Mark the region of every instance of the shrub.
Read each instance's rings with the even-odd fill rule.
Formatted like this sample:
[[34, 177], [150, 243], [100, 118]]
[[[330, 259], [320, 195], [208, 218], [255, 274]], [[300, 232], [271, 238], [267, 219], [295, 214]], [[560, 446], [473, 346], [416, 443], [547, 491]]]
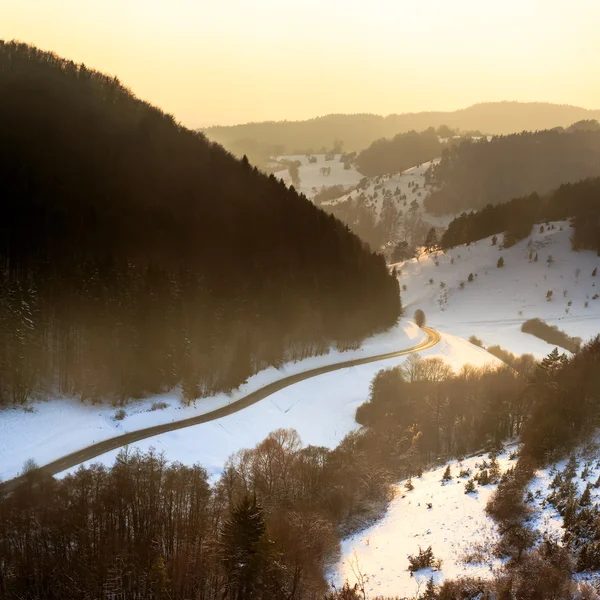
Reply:
[[414, 486], [411, 479], [409, 479], [405, 482], [404, 486], [407, 491], [412, 491], [414, 488]]
[[447, 465], [442, 478], [442, 483], [447, 482], [452, 480], [452, 477], [450, 465]]
[[562, 331], [558, 329], [558, 327], [549, 325], [539, 318], [535, 318], [527, 321], [522, 325], [521, 329], [524, 333], [528, 333], [537, 337], [551, 344], [559, 346], [574, 353], [578, 351], [581, 345], [581, 339], [577, 337], [571, 337]]
[[468, 277], [468, 281], [469, 283], [473, 282], [473, 273], [470, 273]]
[[497, 262], [497, 268], [502, 268], [504, 265], [504, 261], [503, 257], [500, 257]]
[[469, 479], [465, 485], [465, 494], [473, 493], [477, 491], [476, 490], [475, 483], [473, 479]]
[[122, 421], [126, 416], [126, 412], [125, 409], [121, 408], [122, 409], [117, 410], [114, 416], [114, 419], [118, 421]]
[[169, 404], [163, 401], [158, 401], [160, 402], [154, 402], [151, 406], [151, 411], [163, 410], [167, 408]]
[[414, 320], [416, 324], [420, 327], [422, 327], [425, 325], [426, 321], [425, 313], [420, 309], [417, 309], [414, 313]]
[[425, 550], [423, 551], [419, 545], [419, 551], [417, 555], [408, 555], [409, 565], [409, 571], [413, 573], [422, 569], [432, 567], [438, 570], [441, 568], [441, 560], [436, 560], [431, 545]]
[[475, 335], [471, 335], [468, 341], [472, 344], [481, 347], [483, 347], [483, 343], [481, 339], [477, 338]]

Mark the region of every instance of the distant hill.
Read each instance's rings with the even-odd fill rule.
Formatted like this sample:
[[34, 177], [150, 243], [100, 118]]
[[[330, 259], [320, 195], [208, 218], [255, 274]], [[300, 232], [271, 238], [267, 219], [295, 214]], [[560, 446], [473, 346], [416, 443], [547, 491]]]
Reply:
[[387, 138], [412, 130], [420, 131], [445, 124], [452, 128], [464, 131], [478, 130], [487, 134], [506, 134], [529, 130], [547, 129], [559, 126], [565, 127], [577, 121], [600, 118], [600, 110], [589, 110], [575, 106], [536, 102], [529, 103], [515, 102], [495, 102], [478, 104], [459, 110], [448, 112], [444, 111], [397, 114], [382, 116], [370, 114], [334, 114], [303, 121], [290, 121], [250, 123], [233, 126], [216, 126], [205, 129], [204, 133], [211, 139], [223, 145], [230, 151], [240, 155], [246, 153], [250, 157], [259, 161], [270, 155], [320, 152], [333, 149], [338, 141], [338, 150], [360, 151], [379, 138]]
[[24, 44], [0, 43], [0, 403], [24, 403], [33, 392], [46, 388], [92, 400], [113, 397], [123, 403], [129, 398], [169, 389], [181, 383], [186, 400], [237, 387], [257, 370], [289, 360], [326, 352], [332, 342], [343, 348], [354, 345], [363, 337], [395, 324], [401, 308], [397, 281], [389, 275], [383, 258], [370, 252], [345, 226], [275, 178], [266, 175], [174, 121], [173, 117], [138, 99], [116, 79]]

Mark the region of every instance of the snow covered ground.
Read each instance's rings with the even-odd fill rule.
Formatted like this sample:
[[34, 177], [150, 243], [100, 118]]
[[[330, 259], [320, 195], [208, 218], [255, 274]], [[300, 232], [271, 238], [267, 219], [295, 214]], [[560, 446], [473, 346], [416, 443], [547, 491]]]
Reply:
[[[400, 284], [407, 287], [402, 293], [403, 303], [409, 316], [418, 308], [424, 309], [429, 324], [436, 329], [466, 338], [474, 334], [486, 345], [498, 345], [516, 354], [531, 353], [540, 358], [549, 353], [554, 347], [539, 339], [519, 331], [523, 322], [536, 316], [572, 335], [587, 340], [600, 332], [600, 297], [594, 299], [595, 294], [600, 294], [600, 277], [592, 277], [593, 270], [600, 265], [600, 258], [592, 251], [573, 252], [570, 244], [571, 228], [567, 222], [554, 223], [554, 230], [544, 226], [544, 232], [540, 234], [540, 225], [534, 226], [531, 236], [508, 249], [501, 249], [503, 235], [498, 235], [497, 245], [492, 245], [491, 237], [444, 252], [427, 255], [397, 265], [401, 270]], [[538, 254], [538, 261], [529, 260], [529, 253]], [[497, 261], [502, 256], [505, 266], [497, 268]], [[546, 295], [549, 290], [553, 292], [551, 301], [546, 301]], [[549, 265], [547, 261], [550, 255], [554, 261]], [[467, 282], [472, 272], [473, 282]]]
[[[357, 184], [364, 177], [352, 166], [349, 170], [344, 169], [344, 165], [340, 160], [340, 154], [335, 154], [331, 160], [327, 161], [325, 153], [310, 155], [318, 160], [310, 164], [307, 155], [289, 155], [277, 157], [277, 161], [298, 161], [302, 163], [299, 170], [300, 185], [298, 191], [304, 193], [308, 198], [312, 198], [323, 186], [328, 187], [336, 185], [342, 185], [349, 188]], [[287, 168], [273, 173], [277, 178], [281, 178], [289, 186], [292, 182]], [[321, 169], [331, 169], [324, 173]]]
[[[159, 451], [164, 450], [168, 459], [186, 464], [200, 463], [214, 477], [219, 475], [227, 458], [240, 449], [253, 447], [276, 428], [295, 428], [305, 444], [321, 445], [332, 448], [348, 433], [358, 427], [354, 419], [356, 408], [368, 398], [370, 381], [379, 370], [401, 364], [407, 357], [403, 356], [375, 362], [321, 375], [298, 383], [278, 392], [238, 413], [210, 422], [161, 435], [139, 442], [129, 447], [144, 450], [153, 447]], [[490, 354], [462, 340], [446, 334], [438, 345], [421, 353], [423, 357], [440, 356], [456, 370], [468, 363], [479, 366], [497, 361]], [[118, 451], [111, 451], [91, 461], [111, 465]]]
[[[409, 211], [413, 201], [421, 217], [429, 223], [437, 227], [445, 226], [452, 220], [452, 216], [435, 217], [424, 212], [423, 203], [429, 191], [425, 188], [425, 174], [432, 164], [437, 164], [440, 159], [435, 159], [417, 166], [408, 169], [401, 173], [373, 177], [365, 179], [366, 184], [358, 190], [352, 191], [336, 199], [324, 203], [324, 206], [337, 204], [346, 201], [351, 197], [356, 199], [360, 194], [364, 194], [366, 205], [372, 208], [376, 217], [379, 217], [384, 198], [386, 194], [394, 200], [397, 207], [404, 212]], [[405, 195], [406, 199], [399, 199]]]
[[[334, 349], [327, 354], [284, 365], [279, 369], [272, 367], [254, 375], [242, 386], [230, 394], [223, 393], [213, 397], [200, 399], [188, 406], [182, 404], [179, 390], [129, 403], [126, 408], [127, 415], [123, 421], [114, 420], [116, 409], [108, 405], [95, 406], [81, 403], [71, 398], [54, 398], [50, 401], [33, 401], [25, 410], [21, 408], [0, 410], [0, 478], [5, 480], [18, 474], [26, 459], [33, 458], [38, 464], [43, 465], [76, 450], [97, 442], [132, 431], [163, 423], [176, 421], [206, 413], [228, 404], [272, 382], [294, 374], [322, 366], [391, 352], [416, 346], [427, 338], [415, 324], [404, 320], [395, 327], [384, 333], [365, 340], [358, 350], [340, 352]], [[166, 407], [160, 410], [151, 410], [153, 403], [165, 403]], [[274, 419], [272, 429], [282, 426]], [[281, 394], [286, 395], [290, 390], [283, 390]], [[172, 439], [179, 439], [178, 435], [174, 433]], [[333, 373], [332, 382], [337, 374]]]
[[[337, 571], [330, 576], [338, 585], [347, 580], [352, 586], [357, 580], [357, 574], [361, 573], [368, 580], [365, 589], [369, 595], [416, 597], [418, 591], [423, 594], [427, 580], [433, 575], [436, 584], [462, 576], [487, 578], [501, 565], [501, 561], [493, 556], [492, 549], [499, 536], [494, 522], [485, 514], [485, 506], [497, 485], [476, 486], [476, 493], [465, 494], [465, 484], [468, 478], [458, 478], [460, 471], [469, 469], [472, 476], [478, 472], [483, 460], [489, 461], [489, 456], [483, 454], [465, 460], [449, 462], [453, 479], [442, 485], [442, 479], [446, 465], [425, 473], [421, 477], [411, 479], [414, 490], [408, 491], [401, 481], [395, 488], [396, 494], [383, 518], [374, 525], [344, 541], [342, 545], [342, 556]], [[443, 560], [439, 571], [430, 568], [417, 571], [412, 578], [409, 569], [408, 555], [418, 554], [419, 547], [425, 550], [428, 546], [432, 547], [435, 558]], [[497, 458], [502, 473], [517, 460], [510, 458], [510, 446]]]

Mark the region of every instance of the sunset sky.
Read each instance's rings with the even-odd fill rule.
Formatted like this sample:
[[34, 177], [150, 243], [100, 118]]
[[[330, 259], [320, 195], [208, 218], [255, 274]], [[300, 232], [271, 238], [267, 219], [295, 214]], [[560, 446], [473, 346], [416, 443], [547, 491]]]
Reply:
[[544, 101], [600, 108], [600, 37], [597, 32], [600, 15], [600, 1], [589, 0], [351, 0], [3, 0], [0, 15], [0, 39], [25, 41], [118, 77], [139, 96], [168, 111], [190, 127], [264, 120], [303, 119], [330, 113], [369, 112], [383, 114], [431, 110], [452, 110], [478, 102], [499, 100]]

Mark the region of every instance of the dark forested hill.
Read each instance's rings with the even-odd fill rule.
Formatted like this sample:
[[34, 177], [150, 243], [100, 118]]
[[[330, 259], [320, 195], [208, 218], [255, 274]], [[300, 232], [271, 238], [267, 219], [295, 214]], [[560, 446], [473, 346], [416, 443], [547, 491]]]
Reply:
[[270, 155], [315, 152], [332, 148], [336, 140], [342, 141], [345, 151], [360, 151], [379, 138], [388, 138], [412, 130], [420, 131], [445, 124], [454, 129], [465, 131], [478, 130], [487, 134], [508, 134], [528, 130], [537, 130], [569, 125], [582, 119], [600, 119], [600, 110], [593, 111], [573, 106], [545, 103], [495, 102], [478, 104], [452, 112], [426, 112], [389, 115], [385, 117], [371, 114], [356, 114], [352, 115], [334, 114], [303, 121], [261, 122], [230, 126], [218, 126], [207, 128], [205, 132], [209, 138], [222, 144], [230, 151], [264, 158]]
[[167, 388], [182, 381], [187, 398], [237, 386], [263, 366], [324, 351], [332, 341], [345, 346], [396, 322], [400, 309], [397, 281], [388, 275], [383, 258], [371, 253], [345, 226], [272, 177], [261, 174], [245, 160], [240, 161], [199, 134], [177, 124], [172, 117], [136, 98], [116, 79], [26, 45], [0, 42], [0, 401], [23, 402], [34, 390], [50, 389], [94, 399], [111, 394], [121, 399]]
[[465, 212], [450, 222], [441, 239], [441, 246], [445, 249], [462, 244], [467, 244], [505, 231], [504, 246], [507, 247], [528, 236], [534, 223], [572, 219], [573, 227], [572, 244], [573, 250], [592, 249], [600, 254], [600, 177], [586, 179], [580, 182], [564, 184], [545, 196], [541, 196], [536, 193], [496, 205], [489, 205], [478, 211]]
[[437, 134], [433, 127], [420, 133], [413, 131], [397, 135], [390, 139], [381, 139], [376, 141], [358, 155], [356, 162], [358, 170], [367, 177], [371, 177], [389, 173], [401, 172], [411, 167], [438, 157], [441, 153], [442, 147]]
[[560, 129], [531, 132], [495, 137], [491, 139], [466, 140], [443, 151], [442, 160], [432, 170], [429, 180], [437, 189], [425, 199], [425, 209], [435, 214], [455, 213], [467, 209], [477, 209], [535, 192], [544, 194], [562, 184], [600, 175], [600, 131], [595, 129], [592, 121], [587, 128], [572, 127], [567, 130]]

